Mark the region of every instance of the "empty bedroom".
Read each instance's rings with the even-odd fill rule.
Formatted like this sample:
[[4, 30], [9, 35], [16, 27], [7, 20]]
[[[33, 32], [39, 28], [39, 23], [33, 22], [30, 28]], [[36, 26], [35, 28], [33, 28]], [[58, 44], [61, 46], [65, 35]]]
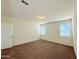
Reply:
[[76, 0], [1, 0], [1, 59], [78, 59], [76, 58], [77, 54], [77, 47], [76, 30]]

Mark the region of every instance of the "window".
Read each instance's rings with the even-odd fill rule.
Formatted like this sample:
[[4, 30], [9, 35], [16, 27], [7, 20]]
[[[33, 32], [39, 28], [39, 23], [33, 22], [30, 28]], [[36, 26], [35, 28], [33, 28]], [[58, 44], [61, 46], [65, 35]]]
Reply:
[[41, 24], [40, 27], [40, 34], [45, 35], [46, 33], [46, 25], [45, 24]]
[[60, 36], [63, 37], [70, 37], [71, 35], [71, 23], [61, 23], [60, 26]]

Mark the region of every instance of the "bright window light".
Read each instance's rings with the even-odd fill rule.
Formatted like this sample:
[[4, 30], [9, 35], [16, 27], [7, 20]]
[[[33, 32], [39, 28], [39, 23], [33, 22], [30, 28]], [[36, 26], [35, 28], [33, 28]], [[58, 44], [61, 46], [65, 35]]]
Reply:
[[41, 24], [40, 27], [40, 34], [45, 35], [46, 33], [46, 25], [45, 24]]
[[60, 36], [63, 37], [70, 37], [71, 35], [71, 23], [61, 23], [60, 26]]

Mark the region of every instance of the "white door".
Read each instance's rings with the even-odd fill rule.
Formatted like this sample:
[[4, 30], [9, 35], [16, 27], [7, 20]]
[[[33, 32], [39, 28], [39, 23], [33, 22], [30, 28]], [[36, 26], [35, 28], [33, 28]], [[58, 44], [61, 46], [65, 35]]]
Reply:
[[1, 26], [1, 49], [9, 48], [12, 47], [12, 42], [13, 30], [13, 25], [12, 24], [2, 23]]

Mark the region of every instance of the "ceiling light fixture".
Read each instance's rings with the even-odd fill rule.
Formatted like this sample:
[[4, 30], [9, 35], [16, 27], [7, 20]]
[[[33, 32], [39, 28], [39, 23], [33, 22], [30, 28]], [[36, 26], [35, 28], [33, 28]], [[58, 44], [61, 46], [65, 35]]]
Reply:
[[36, 17], [39, 19], [45, 19], [45, 17], [41, 16]]

